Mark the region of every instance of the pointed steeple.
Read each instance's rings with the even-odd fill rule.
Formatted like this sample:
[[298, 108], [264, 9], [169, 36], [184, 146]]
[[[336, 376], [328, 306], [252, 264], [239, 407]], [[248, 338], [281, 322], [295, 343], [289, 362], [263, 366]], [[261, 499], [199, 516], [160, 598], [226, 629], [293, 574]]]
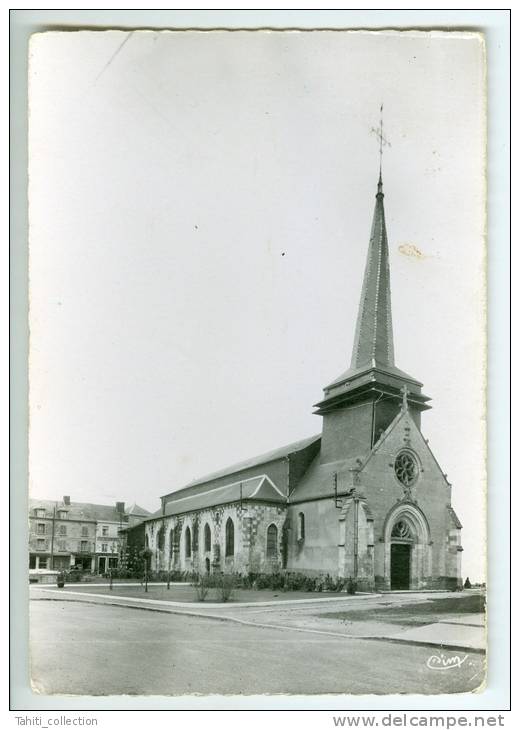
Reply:
[[421, 393], [422, 384], [395, 366], [391, 304], [389, 252], [385, 218], [383, 184], [380, 170], [367, 257], [357, 318], [350, 368], [324, 388], [324, 399], [316, 405], [318, 414], [324, 414], [352, 403], [372, 398], [379, 399], [384, 395], [386, 400], [394, 398], [397, 407], [401, 400], [401, 388], [407, 386], [408, 399], [416, 411], [428, 409], [428, 397]]
[[350, 368], [357, 369], [366, 366], [394, 366], [394, 353], [391, 306], [389, 256], [383, 199], [384, 199], [382, 179], [380, 172], [368, 252], [358, 313]]

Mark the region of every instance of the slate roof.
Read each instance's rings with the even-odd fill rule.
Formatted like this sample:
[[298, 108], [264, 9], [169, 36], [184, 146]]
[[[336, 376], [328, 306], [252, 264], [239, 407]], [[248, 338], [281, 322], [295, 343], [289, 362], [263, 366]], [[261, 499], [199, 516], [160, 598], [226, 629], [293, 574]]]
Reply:
[[394, 365], [376, 365], [374, 360], [372, 364], [359, 367], [352, 367], [345, 371], [327, 386], [323, 389], [327, 391], [347, 381], [355, 378], [357, 379], [366, 373], [372, 373], [374, 370], [382, 373], [386, 373], [397, 378], [406, 380], [413, 384], [422, 385], [420, 382]]
[[387, 366], [394, 366], [394, 353], [391, 306], [389, 256], [383, 199], [382, 180], [380, 175], [378, 185], [367, 259], [356, 326], [351, 365], [355, 369], [372, 363]]
[[152, 513], [145, 509], [135, 503], [125, 510], [125, 514], [135, 516], [141, 516], [145, 517], [150, 515]]
[[[71, 501], [70, 505], [66, 505], [63, 501], [41, 500], [30, 498], [29, 503], [30, 516], [34, 516], [34, 508], [45, 508], [46, 512], [46, 517], [52, 517], [54, 510], [65, 510], [69, 513], [66, 519], [103, 522], [120, 522], [120, 515], [116, 510], [115, 505], [102, 505], [90, 503], [80, 503]], [[122, 519], [126, 522], [124, 514]]]
[[253, 467], [262, 465], [285, 457], [302, 450], [321, 439], [321, 435], [315, 435], [254, 457], [227, 467], [195, 480], [178, 490], [171, 492], [164, 496], [170, 499], [176, 499], [178, 494], [180, 497], [182, 492], [192, 491], [192, 488], [204, 485], [223, 477], [233, 475]]
[[322, 464], [319, 453], [313, 461], [295, 488], [290, 494], [288, 502], [291, 504], [324, 497], [329, 497], [334, 494], [333, 473], [337, 472], [338, 495], [344, 495], [347, 490], [353, 487], [350, 469], [359, 466], [357, 457]]
[[[213, 487], [208, 485], [206, 489], [202, 488], [186, 493], [182, 489], [182, 495], [171, 500], [166, 504], [164, 515], [168, 516], [207, 508], [223, 504], [237, 502], [241, 499], [246, 500], [253, 499], [259, 501], [263, 501], [286, 504], [286, 498], [270, 478], [266, 475], [259, 475], [248, 479], [233, 481], [221, 486]], [[164, 516], [161, 508], [148, 518], [154, 519]]]

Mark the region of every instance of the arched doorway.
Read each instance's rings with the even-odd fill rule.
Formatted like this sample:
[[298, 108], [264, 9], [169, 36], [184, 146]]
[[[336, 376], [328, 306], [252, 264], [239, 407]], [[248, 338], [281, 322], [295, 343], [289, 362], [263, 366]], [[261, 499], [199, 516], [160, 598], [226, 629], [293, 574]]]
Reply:
[[390, 584], [391, 590], [406, 590], [410, 589], [411, 566], [411, 553], [414, 536], [411, 527], [406, 519], [402, 519], [394, 523], [391, 534], [390, 579]]
[[395, 506], [386, 517], [384, 531], [384, 583], [381, 587], [387, 590], [414, 590], [427, 587], [431, 580], [431, 542], [429, 525], [423, 512], [415, 503], [405, 502]]

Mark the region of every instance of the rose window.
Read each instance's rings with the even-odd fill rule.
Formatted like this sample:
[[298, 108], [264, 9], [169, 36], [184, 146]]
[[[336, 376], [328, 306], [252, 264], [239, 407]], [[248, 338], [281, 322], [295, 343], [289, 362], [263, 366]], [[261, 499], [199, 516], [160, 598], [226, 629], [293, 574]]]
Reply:
[[396, 476], [401, 483], [405, 486], [410, 486], [416, 479], [418, 470], [416, 461], [410, 453], [406, 452], [403, 452], [398, 455], [395, 461], [394, 468]]

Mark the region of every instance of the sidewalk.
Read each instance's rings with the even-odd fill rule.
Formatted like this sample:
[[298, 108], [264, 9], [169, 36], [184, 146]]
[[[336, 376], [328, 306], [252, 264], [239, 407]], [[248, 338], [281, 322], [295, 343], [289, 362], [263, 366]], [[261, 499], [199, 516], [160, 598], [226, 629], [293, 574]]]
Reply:
[[401, 642], [435, 646], [448, 649], [459, 649], [482, 652], [486, 652], [486, 634], [485, 627], [476, 625], [475, 621], [481, 614], [471, 615], [465, 620], [470, 623], [465, 623], [461, 620], [456, 623], [452, 622], [442, 621], [425, 626], [411, 628], [392, 636], [384, 635], [373, 638], [389, 639]]

